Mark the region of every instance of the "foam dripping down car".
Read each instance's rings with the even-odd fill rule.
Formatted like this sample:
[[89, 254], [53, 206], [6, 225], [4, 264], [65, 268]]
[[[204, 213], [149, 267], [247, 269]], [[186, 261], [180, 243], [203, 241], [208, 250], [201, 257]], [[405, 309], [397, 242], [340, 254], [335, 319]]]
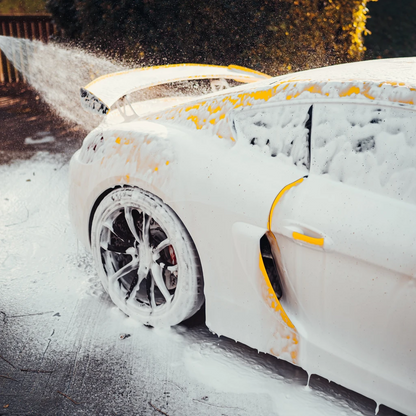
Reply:
[[[193, 315], [205, 301], [207, 326], [215, 333], [226, 336], [304, 368], [309, 373], [318, 374], [409, 415], [416, 414], [416, 58], [405, 58], [345, 64], [275, 77], [236, 66], [179, 65], [144, 68], [103, 76], [81, 89], [81, 104], [88, 110], [105, 116], [103, 122], [86, 137], [82, 146], [72, 158], [70, 168], [70, 216], [79, 239], [91, 250], [102, 283], [116, 305], [125, 313], [143, 324], [158, 326], [175, 325]], [[194, 95], [195, 82], [204, 84], [204, 94]], [[159, 94], [164, 85], [170, 96]], [[180, 94], [171, 86], [179, 82]]]

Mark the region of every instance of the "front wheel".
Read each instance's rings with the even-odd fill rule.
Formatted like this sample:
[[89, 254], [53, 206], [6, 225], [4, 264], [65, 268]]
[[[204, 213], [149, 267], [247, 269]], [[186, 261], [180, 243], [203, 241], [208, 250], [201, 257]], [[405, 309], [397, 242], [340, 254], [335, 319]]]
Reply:
[[185, 227], [170, 207], [165, 204], [153, 194], [137, 188], [118, 188], [109, 193], [101, 202], [94, 214], [91, 235], [92, 252], [97, 269], [103, 285], [113, 301], [124, 313], [144, 324], [154, 326], [171, 326], [177, 324], [193, 315], [201, 306], [204, 300], [202, 270], [195, 246]]

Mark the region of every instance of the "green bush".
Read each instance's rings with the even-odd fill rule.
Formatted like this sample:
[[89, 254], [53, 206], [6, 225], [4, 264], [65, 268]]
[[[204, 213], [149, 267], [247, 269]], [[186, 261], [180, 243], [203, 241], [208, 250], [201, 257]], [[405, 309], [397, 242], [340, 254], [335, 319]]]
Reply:
[[111, 54], [133, 59], [141, 65], [190, 62], [228, 65], [233, 64], [247, 66], [273, 74], [337, 63], [358, 60], [363, 57], [364, 49], [361, 37], [365, 31], [366, 5], [369, 0], [213, 0], [207, 2], [189, 0], [48, 0], [48, 8], [59, 27], [63, 29], [67, 38], [89, 44]]

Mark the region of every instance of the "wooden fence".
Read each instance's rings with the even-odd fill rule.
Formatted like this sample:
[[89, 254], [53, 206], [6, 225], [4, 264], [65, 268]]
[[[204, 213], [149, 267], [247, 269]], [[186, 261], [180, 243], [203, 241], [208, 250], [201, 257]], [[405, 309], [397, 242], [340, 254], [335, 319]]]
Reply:
[[[35, 40], [39, 40], [47, 43], [51, 35], [56, 34], [58, 29], [56, 27], [52, 22], [50, 15], [0, 15], [0, 35]], [[6, 57], [3, 52], [0, 52], [0, 84], [18, 82], [25, 82], [24, 76], [17, 71]], [[19, 55], [19, 50], [15, 52]]]

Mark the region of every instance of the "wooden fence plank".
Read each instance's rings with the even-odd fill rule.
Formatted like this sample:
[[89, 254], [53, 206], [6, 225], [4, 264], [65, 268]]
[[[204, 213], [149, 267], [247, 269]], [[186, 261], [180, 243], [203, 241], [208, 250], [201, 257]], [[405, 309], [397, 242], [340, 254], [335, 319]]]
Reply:
[[[5, 64], [5, 59], [6, 59], [3, 52], [1, 50], [0, 52], [0, 83], [5, 83], [6, 81], [4, 66]], [[3, 35], [3, 31], [1, 23], [0, 26], [0, 35]]]
[[[5, 61], [5, 72], [6, 82], [13, 82], [12, 74], [11, 65], [10, 61], [6, 58]], [[9, 36], [8, 27], [8, 26], [5, 21], [3, 21], [1, 22], [2, 30], [2, 35], [7, 36]]]
[[[0, 15], [0, 35], [8, 36], [33, 40], [38, 40], [47, 43], [52, 34], [58, 34], [56, 26], [52, 21], [50, 15]], [[4, 53], [0, 50], [0, 84], [16, 82], [25, 82], [27, 81], [24, 75], [20, 74], [18, 70], [13, 66]], [[12, 58], [14, 62], [18, 62], [22, 68], [25, 66], [24, 54], [28, 51], [21, 49], [25, 46], [19, 43], [19, 47], [12, 49]]]
[[[20, 79], [18, 71], [16, 67], [11, 64], [12, 73], [13, 79], [17, 82], [19, 82]], [[13, 27], [13, 23], [14, 22], [10, 21], [8, 27], [9, 25], [9, 36], [14, 37], [16, 37], [16, 34]], [[13, 62], [17, 62], [17, 56], [15, 48], [13, 44], [12, 51], [12, 56]]]
[[[20, 45], [19, 49], [20, 61], [21, 68], [24, 68], [25, 66], [23, 47], [23, 45]], [[23, 24], [21, 23], [19, 23], [15, 26], [17, 26], [17, 36], [18, 38], [22, 38], [23, 36], [22, 37]], [[25, 84], [27, 80], [24, 73], [24, 70], [21, 75], [22, 75], [22, 80]]]
[[0, 84], [4, 84], [6, 80], [4, 70], [3, 63], [6, 58], [5, 57], [3, 53], [3, 52], [0, 51]]

